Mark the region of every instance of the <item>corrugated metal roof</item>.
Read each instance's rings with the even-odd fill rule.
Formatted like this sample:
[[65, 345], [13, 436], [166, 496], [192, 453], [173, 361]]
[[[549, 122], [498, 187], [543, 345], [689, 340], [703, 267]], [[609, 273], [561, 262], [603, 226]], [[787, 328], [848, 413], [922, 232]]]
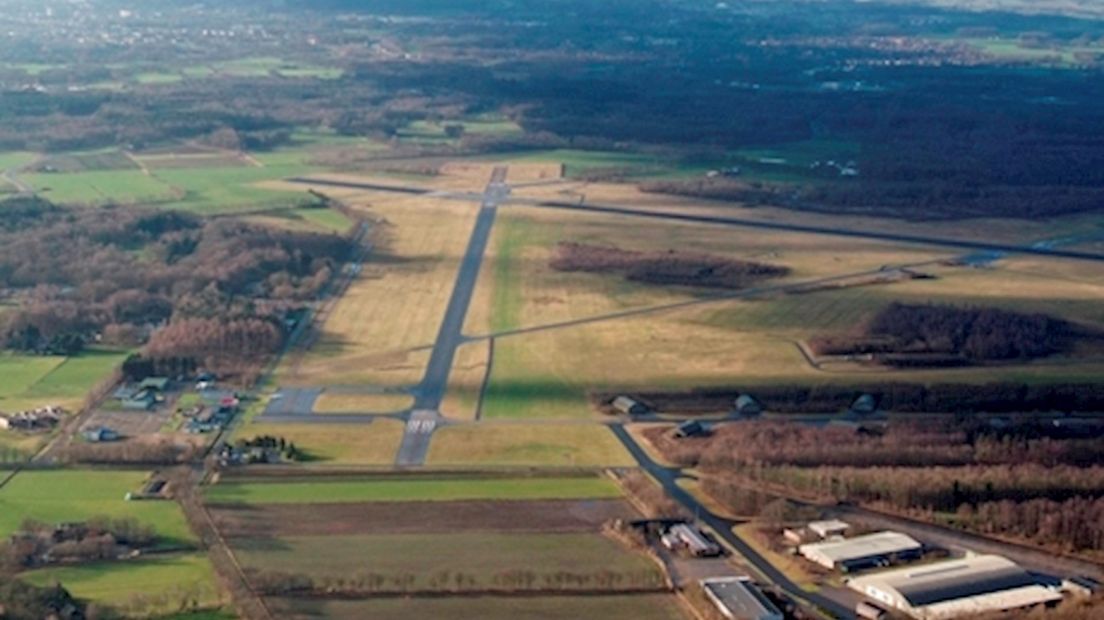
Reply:
[[728, 578], [715, 578], [702, 580], [701, 584], [710, 595], [714, 602], [722, 606], [730, 617], [752, 620], [777, 620], [783, 618], [782, 614], [772, 602], [747, 578], [735, 577]]
[[880, 532], [844, 540], [813, 543], [800, 546], [798, 551], [807, 556], [818, 556], [829, 560], [834, 563], [839, 563], [857, 559], [887, 555], [920, 549], [923, 545], [906, 534], [894, 532]]

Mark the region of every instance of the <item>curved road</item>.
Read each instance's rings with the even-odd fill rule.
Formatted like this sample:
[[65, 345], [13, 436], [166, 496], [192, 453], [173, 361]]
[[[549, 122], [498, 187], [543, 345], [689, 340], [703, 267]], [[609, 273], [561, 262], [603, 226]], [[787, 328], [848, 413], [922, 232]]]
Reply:
[[680, 470], [663, 466], [655, 462], [636, 442], [621, 424], [612, 424], [610, 429], [637, 462], [639, 466], [656, 479], [667, 494], [697, 516], [698, 520], [708, 526], [729, 545], [750, 562], [767, 580], [781, 588], [793, 599], [810, 603], [822, 612], [840, 620], [856, 620], [853, 611], [822, 595], [803, 590], [734, 533], [732, 529], [737, 522], [713, 514], [690, 493], [678, 485], [677, 481], [682, 475]]

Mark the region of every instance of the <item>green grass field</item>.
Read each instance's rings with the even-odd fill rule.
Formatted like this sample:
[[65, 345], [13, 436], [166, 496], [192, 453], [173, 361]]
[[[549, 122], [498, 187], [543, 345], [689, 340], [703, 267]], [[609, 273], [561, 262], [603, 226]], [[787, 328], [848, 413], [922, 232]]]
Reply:
[[306, 173], [311, 169], [301, 164], [299, 159], [285, 156], [282, 160], [263, 167], [230, 167], [161, 169], [156, 172], [156, 177], [179, 192], [182, 197], [165, 206], [203, 214], [215, 214], [252, 211], [295, 206], [306, 202], [310, 199], [306, 192], [285, 191], [256, 187], [258, 183], [277, 180]]
[[434, 435], [427, 461], [429, 465], [448, 466], [497, 466], [630, 467], [636, 464], [606, 426], [598, 424], [484, 424], [443, 427]]
[[282, 617], [304, 620], [310, 618], [327, 618], [331, 620], [361, 620], [365, 618], [376, 620], [405, 620], [409, 618], [432, 618], [436, 620], [565, 620], [591, 619], [614, 620], [683, 620], [687, 617], [674, 597], [661, 595], [627, 596], [614, 596], [497, 598], [493, 597], [425, 599], [383, 599], [367, 601], [315, 601], [300, 599], [274, 599], [269, 602]]
[[564, 572], [590, 575], [603, 571], [627, 575], [623, 585], [630, 585], [630, 575], [649, 585], [660, 583], [659, 569], [644, 555], [629, 551], [616, 542], [597, 533], [512, 534], [485, 532], [286, 537], [277, 539], [238, 539], [233, 542], [234, 552], [243, 566], [266, 570], [335, 577], [372, 573], [390, 576], [414, 576], [413, 588], [433, 588], [434, 581], [443, 573], [467, 575], [476, 587], [494, 587], [494, 576], [511, 571], [531, 571], [538, 576], [534, 587], [545, 586], [543, 576]]
[[5, 170], [17, 168], [27, 165], [35, 161], [38, 156], [34, 153], [18, 151], [12, 151], [8, 152], [0, 152], [0, 170]]
[[[105, 562], [66, 567], [41, 569], [21, 574], [20, 579], [36, 585], [47, 586], [60, 582], [75, 596], [81, 599], [110, 606], [128, 615], [139, 617], [158, 617], [194, 603], [197, 607], [214, 607], [223, 601], [212, 568], [204, 555], [196, 553], [162, 555], [130, 561]], [[186, 618], [201, 618], [204, 616], [182, 616]]]
[[209, 503], [240, 503], [255, 504], [278, 503], [341, 503], [376, 502], [475, 500], [605, 499], [620, 497], [620, 490], [611, 480], [595, 477], [574, 478], [397, 478], [369, 479], [358, 481], [331, 481], [274, 483], [262, 482], [226, 482], [207, 488], [205, 495]]
[[68, 173], [39, 173], [25, 175], [24, 179], [48, 199], [56, 203], [80, 206], [97, 206], [109, 204], [130, 205], [148, 203], [165, 203], [179, 198], [183, 195], [170, 184], [137, 170], [111, 170]]
[[166, 544], [191, 544], [195, 540], [178, 506], [170, 501], [125, 501], [126, 492], [138, 490], [147, 476], [145, 472], [88, 470], [26, 471], [18, 474], [0, 490], [0, 537], [6, 537], [18, 529], [26, 518], [50, 523], [76, 521], [101, 516], [116, 518], [133, 518], [145, 524], [152, 525]]
[[78, 407], [92, 388], [111, 374], [112, 370], [123, 362], [128, 353], [109, 349], [90, 349], [77, 356], [69, 358], [53, 356], [31, 356], [8, 353], [0, 354], [0, 411], [14, 411], [53, 404], [72, 409]]

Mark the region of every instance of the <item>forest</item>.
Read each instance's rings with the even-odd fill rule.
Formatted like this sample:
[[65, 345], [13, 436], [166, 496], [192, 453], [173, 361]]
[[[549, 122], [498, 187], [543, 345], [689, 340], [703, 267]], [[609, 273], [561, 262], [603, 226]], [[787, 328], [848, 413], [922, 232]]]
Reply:
[[875, 361], [895, 366], [944, 365], [1033, 359], [1070, 351], [1075, 343], [1090, 339], [1099, 340], [1102, 336], [1089, 329], [1043, 314], [1025, 314], [994, 308], [966, 308], [929, 304], [908, 304], [895, 302], [875, 315], [852, 336], [827, 336], [810, 339], [808, 345], [819, 356], [872, 355]]
[[0, 204], [7, 216], [0, 225], [0, 280], [6, 284], [6, 296], [17, 308], [4, 316], [3, 336], [6, 347], [31, 353], [74, 354], [89, 342], [131, 346], [148, 343], [147, 354], [155, 358], [184, 358], [218, 373], [246, 374], [278, 349], [283, 340], [285, 321], [316, 296], [351, 250], [351, 241], [339, 235], [280, 231], [231, 220], [204, 220], [178, 212], [125, 208], [101, 210], [63, 209], [38, 198], [14, 198]]
[[557, 271], [619, 274], [629, 281], [657, 285], [674, 285], [726, 289], [740, 289], [762, 280], [784, 276], [790, 271], [785, 267], [738, 260], [705, 253], [674, 250], [641, 252], [613, 247], [567, 242], [557, 244], [549, 265]]

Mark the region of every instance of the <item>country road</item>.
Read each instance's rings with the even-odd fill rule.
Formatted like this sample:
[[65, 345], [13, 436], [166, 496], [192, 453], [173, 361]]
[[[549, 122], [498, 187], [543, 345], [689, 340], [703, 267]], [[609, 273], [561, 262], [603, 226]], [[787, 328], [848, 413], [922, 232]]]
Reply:
[[776, 585], [796, 600], [806, 602], [839, 620], [853, 620], [857, 617], [850, 609], [820, 594], [806, 591], [802, 589], [734, 533], [733, 529], [738, 523], [714, 514], [690, 493], [676, 483], [682, 475], [680, 470], [663, 466], [655, 462], [637, 443], [622, 424], [612, 424], [611, 430], [641, 468], [655, 479], [669, 496], [697, 516], [698, 520], [710, 528], [750, 563], [770, 582]]

